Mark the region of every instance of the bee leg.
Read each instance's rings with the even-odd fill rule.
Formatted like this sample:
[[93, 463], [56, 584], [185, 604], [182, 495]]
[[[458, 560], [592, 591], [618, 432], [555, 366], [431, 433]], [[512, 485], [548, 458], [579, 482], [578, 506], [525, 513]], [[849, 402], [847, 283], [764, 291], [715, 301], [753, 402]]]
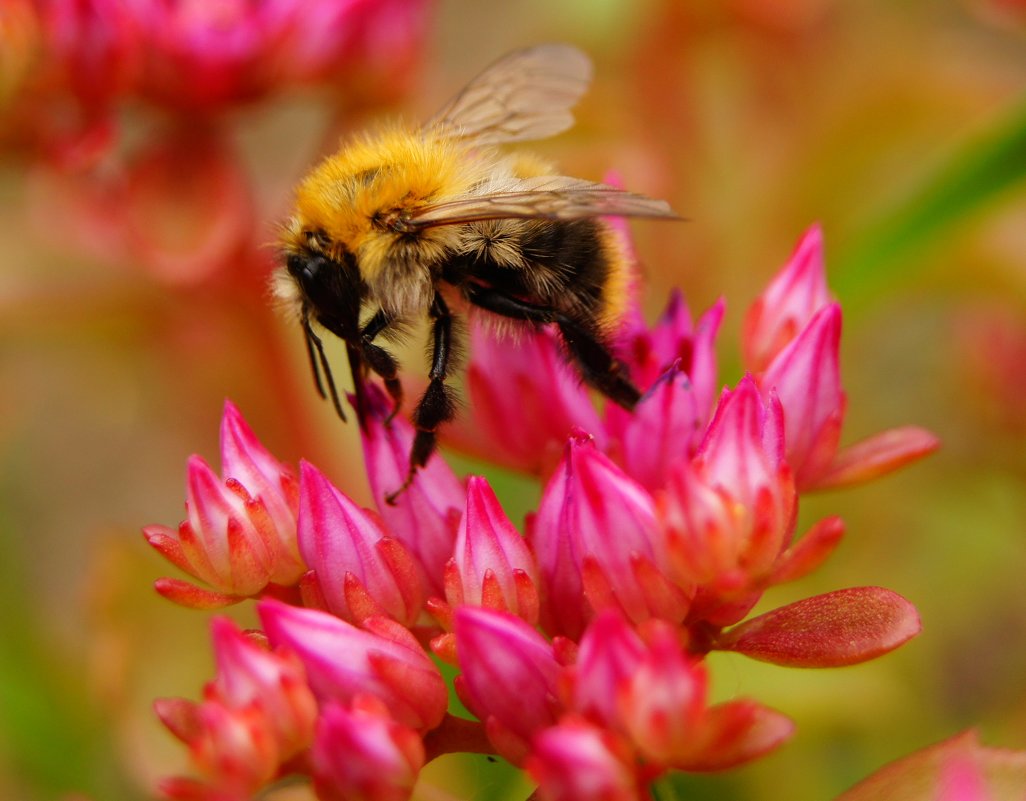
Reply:
[[577, 364], [585, 381], [597, 389], [608, 398], [625, 409], [632, 410], [640, 398], [641, 393], [627, 377], [625, 366], [611, 353], [606, 345], [601, 342], [596, 333], [578, 321], [562, 315], [557, 315], [556, 321], [567, 349]]
[[452, 315], [441, 295], [436, 293], [430, 311], [432, 321], [432, 361], [429, 385], [416, 406], [412, 418], [416, 431], [411, 450], [409, 469], [404, 484], [385, 498], [390, 505], [412, 482], [417, 470], [425, 465], [437, 446], [436, 430], [440, 425], [454, 418], [456, 407], [451, 390], [445, 383], [452, 354]]
[[385, 421], [389, 424], [400, 408], [403, 396], [402, 387], [398, 377], [398, 365], [394, 357], [383, 348], [372, 343], [375, 338], [392, 323], [392, 319], [382, 310], [378, 310], [360, 332], [360, 345], [363, 361], [379, 376], [383, 379], [387, 391], [393, 402], [393, 407]]
[[554, 322], [558, 326], [568, 353], [578, 367], [584, 380], [614, 402], [630, 411], [640, 398], [640, 393], [626, 375], [626, 369], [615, 357], [592, 328], [555, 309], [526, 303], [490, 288], [471, 285], [467, 288], [469, 300], [482, 308], [507, 317], [540, 323]]
[[[343, 422], [347, 421], [323, 346], [322, 341], [312, 329], [307, 311], [304, 307], [301, 320], [307, 352], [317, 391], [321, 398], [327, 399], [330, 392], [330, 397], [337, 415]], [[326, 380], [328, 392], [326, 392], [321, 376], [322, 369]]]

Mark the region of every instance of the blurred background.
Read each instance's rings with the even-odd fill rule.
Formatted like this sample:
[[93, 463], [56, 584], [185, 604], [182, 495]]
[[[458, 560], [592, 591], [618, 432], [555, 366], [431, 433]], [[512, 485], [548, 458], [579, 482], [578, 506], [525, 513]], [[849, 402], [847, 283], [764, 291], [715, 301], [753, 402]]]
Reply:
[[[795, 740], [767, 759], [725, 776], [678, 779], [679, 798], [765, 800], [828, 800], [887, 761], [974, 725], [989, 744], [1026, 749], [1026, 214], [1026, 4], [1015, 0], [777, 0], [563, 0], [293, 3], [276, 1], [141, 3], [125, 18], [118, 0], [1, 0], [0, 31], [0, 797], [24, 801], [77, 798], [111, 801], [151, 797], [157, 777], [186, 771], [185, 753], [150, 712], [154, 696], [197, 696], [212, 670], [205, 614], [175, 607], [150, 589], [170, 568], [143, 543], [141, 526], [181, 520], [185, 459], [194, 452], [217, 464], [217, 429], [225, 397], [237, 403], [258, 435], [281, 460], [311, 459], [353, 496], [369, 504], [354, 426], [341, 426], [313, 390], [298, 328], [272, 310], [266, 289], [276, 223], [286, 214], [294, 182], [343, 135], [383, 116], [425, 117], [481, 68], [511, 48], [549, 40], [572, 42], [592, 54], [597, 72], [571, 132], [535, 147], [571, 174], [596, 180], [614, 168], [628, 187], [670, 201], [688, 223], [634, 225], [652, 316], [678, 286], [698, 313], [723, 296], [729, 306], [719, 345], [722, 383], [739, 379], [738, 339], [743, 312], [813, 221], [824, 225], [829, 280], [845, 311], [842, 370], [849, 401], [845, 442], [909, 422], [929, 427], [944, 440], [939, 455], [869, 486], [802, 499], [804, 523], [835, 512], [847, 520], [848, 539], [822, 571], [769, 594], [769, 606], [845, 586], [883, 584], [910, 599], [923, 614], [924, 634], [892, 655], [856, 668], [794, 671], [721, 655], [711, 659], [716, 696], [753, 695], [797, 720]], [[430, 766], [418, 798], [520, 799], [528, 792], [509, 772], [482, 759], [445, 758]], [[459, 471], [488, 472], [515, 522], [538, 500], [538, 484], [454, 456]], [[303, 788], [285, 788], [275, 798], [306, 798]]]

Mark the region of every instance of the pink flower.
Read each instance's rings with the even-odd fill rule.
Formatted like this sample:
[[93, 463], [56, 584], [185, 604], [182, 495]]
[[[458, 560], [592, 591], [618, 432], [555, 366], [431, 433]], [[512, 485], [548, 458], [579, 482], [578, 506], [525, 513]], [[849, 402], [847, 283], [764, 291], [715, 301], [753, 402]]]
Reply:
[[333, 485], [312, 465], [304, 461], [300, 464], [301, 480], [298, 532], [299, 547], [306, 562], [314, 572], [314, 580], [328, 610], [350, 622], [358, 622], [367, 617], [386, 615], [407, 626], [415, 622], [423, 603], [423, 590], [417, 567], [406, 549], [396, 540], [389, 538], [375, 517], [361, 509]]
[[[176, 579], [162, 579], [156, 584], [159, 593], [181, 604], [201, 608], [217, 608], [260, 593], [270, 582], [286, 585], [296, 582], [305, 567], [298, 558], [294, 518], [295, 492], [290, 472], [274, 460], [254, 437], [235, 407], [226, 403], [222, 434], [222, 451], [227, 455], [226, 466], [244, 476], [254, 487], [248, 488], [232, 475], [219, 479], [200, 456], [190, 457], [187, 467], [187, 518], [176, 531], [158, 524], [143, 528], [147, 541], [173, 564], [211, 587], [210, 591]], [[277, 485], [271, 477], [277, 469]]]
[[618, 689], [624, 686], [643, 659], [646, 648], [644, 642], [618, 611], [609, 609], [596, 615], [581, 638], [579, 650], [573, 672], [571, 706], [581, 715], [602, 726], [616, 728], [620, 719]]
[[414, 436], [413, 426], [400, 415], [385, 423], [391, 409], [382, 392], [376, 385], [368, 383], [365, 388], [366, 418], [361, 434], [369, 482], [380, 514], [389, 532], [415, 557], [423, 585], [430, 592], [440, 596], [444, 593], [443, 577], [445, 565], [451, 556], [460, 515], [466, 504], [466, 493], [461, 483], [439, 454], [432, 455], [425, 466], [417, 471], [411, 484], [391, 504], [385, 499], [402, 485], [409, 469], [409, 458]]
[[355, 698], [350, 709], [332, 701], [325, 707], [318, 722], [317, 735], [311, 753], [314, 788], [319, 801], [403, 801], [409, 797], [426, 757], [423, 742], [417, 732], [396, 722], [380, 702], [368, 695]]
[[461, 521], [455, 544], [454, 556], [446, 569], [446, 597], [450, 606], [455, 608], [462, 605], [485, 606], [516, 614], [532, 624], [537, 622], [539, 601], [537, 568], [527, 544], [506, 516], [486, 479], [472, 475], [467, 483], [467, 507]]
[[607, 731], [580, 721], [571, 720], [545, 730], [536, 738], [531, 755], [527, 761], [527, 770], [538, 783], [537, 797], [543, 801], [640, 801], [649, 797], [641, 786], [634, 764], [633, 756], [624, 744]]
[[646, 650], [630, 675], [617, 688], [621, 724], [643, 758], [659, 765], [686, 770], [721, 770], [760, 756], [779, 745], [791, 735], [794, 727], [788, 719], [776, 712], [753, 702], [741, 700], [708, 707], [708, 672], [703, 664], [684, 653], [677, 632], [661, 621], [653, 621], [648, 625]]
[[576, 426], [604, 440], [603, 426], [586, 389], [567, 361], [555, 334], [548, 329], [535, 330], [527, 327], [503, 334], [475, 315], [470, 322], [471, 356], [466, 375], [470, 420], [454, 429], [449, 436], [456, 446], [508, 467], [546, 476], [559, 459], [565, 439]]
[[675, 289], [662, 316], [652, 327], [648, 327], [635, 306], [617, 340], [616, 346], [617, 354], [629, 366], [632, 379], [641, 390], [647, 390], [675, 363], [679, 364], [679, 369], [689, 376], [695, 388], [699, 407], [703, 414], [708, 413], [716, 392], [716, 360], [714, 348], [715, 339], [725, 311], [724, 302], [720, 300], [702, 316], [696, 326], [682, 294]]
[[679, 620], [687, 610], [689, 595], [667, 579], [668, 562], [664, 541], [657, 525], [652, 496], [584, 438], [576, 435], [567, 443], [564, 458], [547, 485], [529, 536], [535, 551], [544, 588], [543, 621], [547, 631], [577, 638], [594, 611], [611, 605], [622, 609], [634, 622], [653, 615]]
[[332, 700], [347, 704], [360, 695], [372, 695], [380, 699], [397, 722], [421, 732], [429, 730], [438, 725], [445, 713], [448, 699], [445, 683], [437, 668], [407, 629], [386, 618], [369, 618], [358, 628], [320, 610], [297, 608], [270, 599], [258, 603], [259, 615], [272, 645], [288, 647], [305, 666], [309, 685], [322, 703]]
[[456, 680], [456, 689], [464, 703], [485, 725], [489, 738], [499, 753], [514, 764], [521, 764], [528, 751], [531, 739], [539, 731], [555, 723], [560, 710], [557, 694], [557, 681], [560, 669], [549, 643], [534, 629], [518, 617], [491, 609], [462, 606], [455, 612], [455, 630], [461, 674]]
[[838, 304], [828, 304], [820, 309], [794, 339], [776, 355], [759, 381], [764, 393], [776, 392], [784, 412], [786, 460], [793, 469], [798, 487], [803, 488], [815, 482], [832, 462], [838, 448], [846, 401], [840, 382], [839, 349], [841, 326], [841, 312]]
[[259, 99], [284, 85], [337, 77], [342, 70], [391, 79], [398, 66], [409, 68], [426, 24], [425, 4], [418, 1], [412, 3], [317, 0], [313, 2], [234, 0], [219, 3], [185, 2], [170, 3], [144, 0], [129, 7], [144, 44], [145, 61], [140, 90], [143, 95], [163, 105], [190, 111], [216, 110], [224, 106]]
[[[660, 503], [660, 519], [667, 536], [670, 553], [680, 581], [689, 578], [701, 587], [692, 615], [723, 614], [721, 623], [734, 622], [748, 610], [765, 584], [792, 534], [797, 500], [790, 472], [783, 458], [781, 406], [773, 398], [764, 403], [751, 377], [743, 379], [735, 390], [724, 393], [697, 457], [692, 462], [681, 464], [672, 476]], [[728, 605], [717, 613], [720, 603]]]
[[218, 801], [247, 799], [277, 775], [281, 755], [277, 748], [265, 711], [254, 704], [234, 709], [213, 700], [193, 705], [183, 699], [155, 701], [155, 709], [165, 724], [188, 745], [193, 766], [205, 777], [201, 780], [183, 777], [171, 777], [159, 783], [163, 797], [185, 801]]
[[821, 228], [817, 223], [806, 231], [789, 260], [749, 309], [745, 317], [743, 335], [744, 362], [750, 372], [761, 372], [793, 340], [819, 310], [831, 301], [826, 281], [823, 251], [823, 236]]
[[316, 702], [306, 682], [302, 665], [291, 655], [270, 650], [245, 634], [229, 619], [217, 616], [211, 623], [213, 646], [217, 669], [216, 679], [205, 689], [207, 697], [233, 708], [258, 707], [262, 710], [282, 758], [287, 759], [310, 744], [316, 714]]
[[702, 410], [691, 379], [674, 364], [642, 397], [620, 432], [620, 460], [626, 473], [652, 492], [663, 487], [675, 466], [693, 456], [704, 433], [707, 411]]

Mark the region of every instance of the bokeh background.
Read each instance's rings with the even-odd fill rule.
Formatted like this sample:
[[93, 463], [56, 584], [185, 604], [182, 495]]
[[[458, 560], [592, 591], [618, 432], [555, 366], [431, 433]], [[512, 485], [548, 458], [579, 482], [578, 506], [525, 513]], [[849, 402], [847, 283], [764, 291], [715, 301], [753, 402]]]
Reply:
[[[511, 48], [548, 40], [573, 42], [593, 55], [597, 71], [573, 131], [536, 147], [572, 174], [594, 179], [615, 168], [629, 187], [670, 201], [688, 223], [634, 225], [652, 316], [679, 286], [696, 312], [725, 296], [729, 307], [719, 347], [723, 383], [739, 379], [738, 336], [744, 310], [812, 222], [824, 225], [829, 282], [844, 306], [843, 375], [849, 399], [846, 442], [900, 424], [917, 423], [938, 432], [945, 445], [933, 458], [868, 486], [802, 499], [805, 522], [836, 512], [849, 524], [847, 540], [825, 568], [795, 585], [771, 591], [771, 606], [844, 586], [882, 584], [913, 600], [924, 618], [923, 635], [882, 660], [842, 670], [796, 671], [714, 655], [713, 684], [716, 696], [752, 695], [794, 717], [799, 733], [783, 750], [738, 772], [676, 781], [681, 798], [814, 801], [831, 798], [885, 762], [974, 725], [988, 744], [1026, 749], [1026, 98], [1026, 4], [1012, 0], [778, 0], [585, 0], [436, 0], [399, 32], [388, 19], [365, 48], [319, 76], [242, 92], [228, 102], [175, 95], [170, 81], [140, 94], [97, 98], [87, 69], [72, 74], [72, 92], [101, 108], [100, 119], [84, 119], [53, 101], [64, 89], [39, 58], [42, 33], [28, 1], [3, 0], [0, 11], [0, 797], [28, 801], [69, 797], [109, 801], [150, 797], [157, 777], [185, 770], [185, 751], [160, 727], [149, 707], [154, 696], [195, 696], [212, 673], [205, 614], [171, 606], [150, 588], [169, 569], [139, 536], [140, 526], [181, 520], [185, 459], [196, 451], [216, 464], [218, 423], [224, 398], [234, 399], [264, 442], [283, 460], [311, 459], [351, 494], [369, 503], [354, 427], [341, 426], [313, 391], [298, 330], [271, 309], [265, 287], [275, 223], [287, 211], [292, 183], [343, 134], [385, 114], [422, 118], [486, 64]], [[508, 771], [483, 759], [445, 758], [431, 766], [418, 792], [421, 799], [519, 799], [528, 792]], [[453, 456], [458, 470], [488, 473], [515, 521], [538, 500], [537, 483]], [[262, 3], [168, 4], [224, 17]], [[274, 798], [306, 798], [304, 788], [284, 788]]]

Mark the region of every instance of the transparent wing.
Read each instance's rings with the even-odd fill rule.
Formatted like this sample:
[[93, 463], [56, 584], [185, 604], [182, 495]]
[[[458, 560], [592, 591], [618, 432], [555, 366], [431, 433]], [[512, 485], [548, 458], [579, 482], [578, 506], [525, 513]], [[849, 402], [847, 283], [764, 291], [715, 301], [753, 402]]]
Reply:
[[591, 62], [583, 52], [566, 44], [548, 44], [512, 52], [489, 67], [469, 84], [424, 126], [425, 130], [482, 144], [540, 139], [559, 133], [572, 125], [573, 117], [569, 110], [586, 90], [591, 78]]
[[403, 224], [410, 229], [494, 219], [516, 218], [577, 219], [601, 216], [621, 216], [681, 219], [666, 202], [606, 185], [563, 176], [541, 176], [509, 182], [507, 187], [477, 195], [470, 195], [423, 207], [404, 216]]

